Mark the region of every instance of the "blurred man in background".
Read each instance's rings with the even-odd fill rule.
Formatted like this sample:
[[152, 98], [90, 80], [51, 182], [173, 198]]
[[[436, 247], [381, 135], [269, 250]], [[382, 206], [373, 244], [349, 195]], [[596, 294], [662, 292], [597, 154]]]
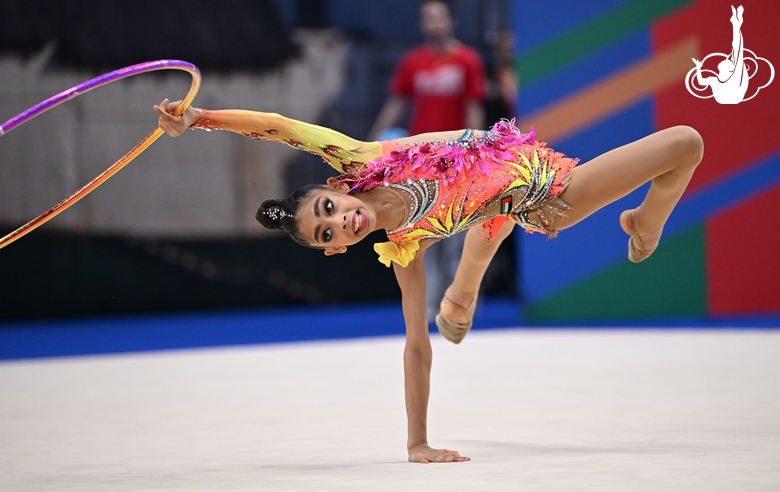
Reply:
[[519, 82], [515, 68], [514, 41], [514, 36], [511, 30], [505, 28], [497, 31], [493, 44], [493, 63], [488, 68], [489, 89], [486, 101], [486, 120], [490, 125], [502, 119], [510, 119], [519, 116]]
[[[488, 63], [487, 69], [488, 77], [488, 94], [485, 103], [485, 116], [487, 124], [492, 124], [503, 119], [511, 119], [519, 116], [519, 80], [515, 69], [514, 36], [512, 31], [506, 27], [497, 31], [492, 39], [492, 63]], [[518, 285], [516, 281], [516, 274], [518, 267], [515, 257], [515, 248], [516, 234], [510, 234], [501, 244], [485, 274], [482, 288], [488, 293], [491, 289], [505, 293], [510, 293], [513, 297], [520, 298], [523, 292], [518, 292]]]
[[[421, 31], [425, 39], [425, 43], [406, 53], [396, 68], [390, 83], [391, 96], [382, 108], [369, 136], [369, 140], [379, 140], [396, 138], [404, 135], [394, 128], [410, 108], [412, 110], [406, 132], [413, 135], [430, 132], [456, 130], [464, 128], [481, 129], [485, 126], [483, 102], [486, 96], [486, 82], [484, 64], [478, 52], [454, 38], [455, 20], [449, 4], [442, 0], [424, 0], [419, 9]], [[463, 235], [456, 235], [435, 245], [426, 252], [425, 267], [428, 282], [427, 305], [429, 320], [435, 315], [446, 288], [451, 283], [462, 251]]]

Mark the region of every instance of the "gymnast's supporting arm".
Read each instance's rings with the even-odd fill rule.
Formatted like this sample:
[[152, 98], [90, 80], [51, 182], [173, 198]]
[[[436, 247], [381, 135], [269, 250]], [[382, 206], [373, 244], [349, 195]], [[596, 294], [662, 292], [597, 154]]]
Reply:
[[404, 353], [405, 399], [408, 423], [408, 437], [407, 444], [409, 461], [426, 463], [435, 462], [465, 461], [469, 458], [462, 457], [455, 451], [431, 448], [428, 444], [427, 433], [427, 413], [430, 390], [430, 375], [432, 364], [432, 353], [426, 313], [426, 287], [423, 263], [424, 250], [436, 241], [423, 241], [415, 258], [405, 268], [393, 263], [397, 280], [402, 292], [402, 304], [406, 327], [406, 342]]

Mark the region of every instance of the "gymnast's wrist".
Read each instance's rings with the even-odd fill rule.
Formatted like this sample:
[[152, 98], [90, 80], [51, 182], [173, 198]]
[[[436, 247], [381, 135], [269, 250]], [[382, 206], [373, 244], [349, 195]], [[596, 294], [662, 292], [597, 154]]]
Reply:
[[185, 123], [188, 128], [192, 127], [198, 123], [202, 118], [204, 114], [204, 110], [200, 108], [188, 107], [185, 112]]

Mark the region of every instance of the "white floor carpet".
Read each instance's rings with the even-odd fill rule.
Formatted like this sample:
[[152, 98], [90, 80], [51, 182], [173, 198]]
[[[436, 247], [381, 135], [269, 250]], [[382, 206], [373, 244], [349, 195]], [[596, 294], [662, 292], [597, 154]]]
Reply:
[[114, 490], [422, 490], [545, 490], [780, 491], [780, 331], [502, 331], [473, 332], [457, 347], [434, 335], [434, 365], [429, 420], [430, 444], [458, 450], [474, 460], [468, 463], [419, 465], [406, 462], [402, 372], [403, 339], [393, 338], [7, 362], [0, 364], [0, 490]]

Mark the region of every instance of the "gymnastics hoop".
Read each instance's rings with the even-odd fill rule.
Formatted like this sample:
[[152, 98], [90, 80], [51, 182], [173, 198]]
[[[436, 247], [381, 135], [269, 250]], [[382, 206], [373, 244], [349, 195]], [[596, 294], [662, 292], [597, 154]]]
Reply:
[[[127, 77], [158, 70], [180, 70], [190, 73], [192, 81], [189, 91], [173, 113], [179, 117], [192, 102], [200, 88], [201, 76], [199, 69], [189, 62], [178, 60], [158, 60], [138, 64], [116, 70], [89, 80], [60, 93], [23, 112], [0, 125], [0, 137], [37, 116], [62, 103], [94, 89]], [[158, 127], [121, 158], [70, 196], [39, 216], [0, 239], [0, 249], [29, 233], [62, 212], [95, 189], [115, 174], [146, 149], [165, 132]]]

